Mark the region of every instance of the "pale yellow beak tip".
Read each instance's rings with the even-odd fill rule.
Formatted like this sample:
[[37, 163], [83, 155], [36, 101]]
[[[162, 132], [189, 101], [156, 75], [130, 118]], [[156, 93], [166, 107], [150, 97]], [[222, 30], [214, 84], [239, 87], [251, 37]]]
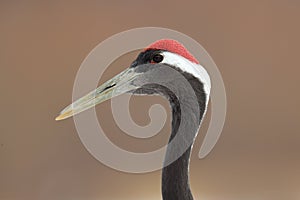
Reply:
[[72, 116], [73, 114], [72, 109], [71, 111], [67, 111], [67, 112], [61, 114], [54, 119], [57, 121], [62, 120], [68, 118]]
[[54, 119], [57, 121], [62, 120], [62, 119], [61, 115], [58, 116]]

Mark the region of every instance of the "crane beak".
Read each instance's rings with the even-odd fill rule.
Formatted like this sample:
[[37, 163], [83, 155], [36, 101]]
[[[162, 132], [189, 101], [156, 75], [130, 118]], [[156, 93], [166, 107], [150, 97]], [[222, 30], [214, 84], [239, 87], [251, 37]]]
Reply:
[[140, 74], [135, 72], [132, 68], [129, 68], [117, 75], [113, 78], [103, 84], [93, 91], [90, 92], [84, 96], [80, 98], [67, 107], [61, 111], [59, 115], [55, 120], [62, 120], [68, 118], [88, 109], [107, 100], [124, 93], [132, 91], [138, 88], [139, 87], [135, 86], [133, 82], [135, 78]]

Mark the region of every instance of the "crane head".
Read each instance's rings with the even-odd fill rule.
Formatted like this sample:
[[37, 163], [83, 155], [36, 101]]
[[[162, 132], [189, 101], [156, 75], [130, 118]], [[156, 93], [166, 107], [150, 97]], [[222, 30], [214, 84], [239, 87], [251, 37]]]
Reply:
[[[165, 73], [169, 73], [165, 69], [168, 67], [174, 69], [179, 72], [191, 76], [199, 81], [203, 90], [203, 94], [209, 96], [211, 84], [209, 76], [205, 69], [201, 66], [196, 58], [181, 44], [175, 40], [163, 39], [155, 42], [144, 49], [132, 63], [129, 68], [128, 68], [86, 95], [80, 98], [62, 110], [60, 114], [56, 119], [57, 120], [65, 119], [81, 112], [95, 106], [97, 104], [124, 93], [131, 93], [148, 94], [159, 93], [155, 86], [148, 83], [154, 82], [159, 79], [167, 79], [164, 81], [174, 81], [175, 77]], [[150, 85], [152, 86], [147, 88]]]

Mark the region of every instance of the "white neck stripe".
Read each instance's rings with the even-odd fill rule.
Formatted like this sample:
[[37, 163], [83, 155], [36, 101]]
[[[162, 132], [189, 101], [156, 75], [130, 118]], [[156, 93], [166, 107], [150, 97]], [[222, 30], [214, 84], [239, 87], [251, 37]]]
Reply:
[[211, 83], [209, 75], [203, 66], [199, 64], [194, 63], [183, 57], [177, 54], [176, 54], [169, 52], [163, 52], [161, 53], [164, 57], [163, 61], [161, 63], [169, 64], [178, 68], [185, 72], [186, 72], [194, 76], [200, 80], [203, 83], [204, 91], [207, 95], [207, 102], [205, 103], [208, 103], [209, 95], [210, 95]]

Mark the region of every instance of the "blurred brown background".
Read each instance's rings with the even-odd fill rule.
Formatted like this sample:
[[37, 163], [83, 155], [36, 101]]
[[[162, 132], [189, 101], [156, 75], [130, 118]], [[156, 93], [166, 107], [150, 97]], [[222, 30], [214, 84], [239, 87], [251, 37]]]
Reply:
[[[79, 139], [72, 119], [59, 122], [53, 120], [63, 107], [70, 103], [73, 84], [77, 70], [85, 57], [97, 44], [114, 34], [131, 28], [147, 26], [159, 26], [174, 29], [189, 35], [205, 47], [220, 69], [227, 89], [228, 103], [227, 120], [221, 138], [211, 154], [203, 160], [199, 160], [197, 156], [203, 135], [198, 136], [191, 161], [191, 186], [196, 199], [217, 200], [283, 200], [300, 200], [300, 177], [299, 90], [300, 2], [296, 0], [280, 1], [173, 1], [64, 1], [4, 1], [0, 2], [0, 88], [1, 93], [0, 159], [0, 200], [74, 200], [119, 199], [160, 199], [160, 171], [144, 174], [127, 174], [110, 169], [93, 158], [86, 150]], [[107, 117], [101, 120], [111, 139], [120, 146], [136, 152], [163, 145], [168, 135], [169, 125], [164, 128], [158, 137], [145, 142], [125, 136], [116, 126], [111, 116], [108, 101], [96, 107], [98, 114], [107, 113]], [[131, 110], [134, 119], [141, 125], [148, 123], [148, 107], [157, 102], [167, 103], [160, 98], [137, 97], [132, 100]], [[128, 54], [116, 61], [109, 69], [100, 82], [108, 79], [128, 65], [136, 54]], [[135, 106], [139, 106], [143, 111], [136, 111]], [[204, 124], [203, 133], [208, 120]]]

